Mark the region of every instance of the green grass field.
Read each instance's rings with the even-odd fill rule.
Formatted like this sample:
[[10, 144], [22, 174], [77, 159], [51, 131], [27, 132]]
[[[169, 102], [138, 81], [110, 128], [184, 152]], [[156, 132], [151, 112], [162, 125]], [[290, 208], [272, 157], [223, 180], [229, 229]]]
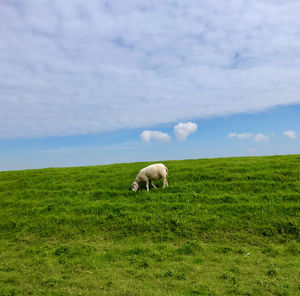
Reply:
[[208, 159], [163, 162], [169, 169], [169, 188], [163, 189], [161, 180], [154, 182], [159, 188], [137, 192], [131, 191], [131, 185], [140, 169], [150, 163], [138, 163], [88, 167], [0, 172], [0, 295], [183, 295], [300, 295], [300, 246], [299, 242], [300, 220], [300, 155], [285, 156]]

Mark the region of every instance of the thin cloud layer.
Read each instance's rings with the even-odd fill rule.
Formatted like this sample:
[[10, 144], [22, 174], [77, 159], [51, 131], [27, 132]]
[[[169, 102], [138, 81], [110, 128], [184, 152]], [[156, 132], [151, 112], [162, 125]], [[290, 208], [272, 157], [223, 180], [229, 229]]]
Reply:
[[188, 122], [186, 123], [180, 123], [175, 126], [173, 131], [178, 141], [185, 141], [188, 136], [193, 133], [197, 130], [197, 124], [192, 122]]
[[47, 1], [7, 1], [3, 0], [0, 9], [0, 139], [44, 137], [95, 133], [126, 128], [136, 128], [191, 119], [263, 110], [278, 105], [300, 103], [300, 38], [300, 2], [291, 0], [281, 1], [254, 0], [230, 1], [221, 0], [205, 1], [165, 1], [153, 0], [146, 3], [132, 0], [126, 1]]
[[295, 131], [291, 130], [286, 130], [288, 131], [284, 131], [283, 134], [284, 135], [292, 139], [297, 139], [297, 136]]
[[144, 130], [140, 136], [141, 138], [144, 142], [150, 142], [152, 140], [156, 140], [160, 142], [168, 142], [171, 138], [168, 134], [163, 132], [157, 131], [145, 130], [145, 132]]
[[260, 133], [261, 134], [256, 134], [254, 138], [255, 138], [255, 141], [260, 142], [268, 142], [270, 137], [267, 135], [262, 134]]
[[248, 139], [252, 137], [254, 135], [251, 133], [231, 133], [226, 137], [231, 138], [235, 138], [235, 137], [239, 139]]

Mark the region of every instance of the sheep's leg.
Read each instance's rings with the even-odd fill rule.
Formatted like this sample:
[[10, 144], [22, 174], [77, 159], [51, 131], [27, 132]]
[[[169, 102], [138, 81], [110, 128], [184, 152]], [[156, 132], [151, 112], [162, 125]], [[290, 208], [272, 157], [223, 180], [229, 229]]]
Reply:
[[148, 192], [149, 190], [149, 179], [146, 180], [146, 186]]
[[151, 184], [154, 188], [158, 188], [153, 184], [152, 180], [150, 180]]
[[164, 178], [163, 181], [163, 188], [168, 187], [168, 183], [166, 178]]

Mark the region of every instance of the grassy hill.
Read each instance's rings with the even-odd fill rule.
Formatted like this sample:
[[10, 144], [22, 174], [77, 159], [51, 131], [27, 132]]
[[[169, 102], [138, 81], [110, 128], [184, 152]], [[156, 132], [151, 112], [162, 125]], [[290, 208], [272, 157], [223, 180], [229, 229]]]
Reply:
[[147, 191], [132, 192], [130, 187], [140, 169], [150, 163], [138, 163], [88, 167], [47, 169], [4, 172], [0, 172], [0, 295], [173, 295], [300, 295], [300, 246], [299, 242], [300, 220], [300, 155], [285, 156], [208, 159], [163, 162], [169, 169], [169, 188], [163, 189], [161, 180], [153, 182], [160, 188]]

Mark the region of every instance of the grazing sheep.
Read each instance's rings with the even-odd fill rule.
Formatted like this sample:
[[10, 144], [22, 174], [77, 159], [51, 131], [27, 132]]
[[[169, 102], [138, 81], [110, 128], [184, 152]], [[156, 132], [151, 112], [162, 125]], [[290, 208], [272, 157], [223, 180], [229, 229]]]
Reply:
[[166, 177], [168, 174], [168, 170], [166, 166], [160, 163], [156, 164], [153, 164], [146, 167], [140, 170], [140, 171], [136, 178], [135, 182], [132, 183], [132, 190], [136, 192], [139, 188], [139, 184], [142, 182], [146, 182], [146, 187], [148, 192], [149, 190], [149, 180], [151, 185], [155, 188], [157, 187], [152, 183], [152, 180], [158, 180], [162, 178], [163, 180], [163, 188], [164, 188], [169, 185], [168, 184]]

